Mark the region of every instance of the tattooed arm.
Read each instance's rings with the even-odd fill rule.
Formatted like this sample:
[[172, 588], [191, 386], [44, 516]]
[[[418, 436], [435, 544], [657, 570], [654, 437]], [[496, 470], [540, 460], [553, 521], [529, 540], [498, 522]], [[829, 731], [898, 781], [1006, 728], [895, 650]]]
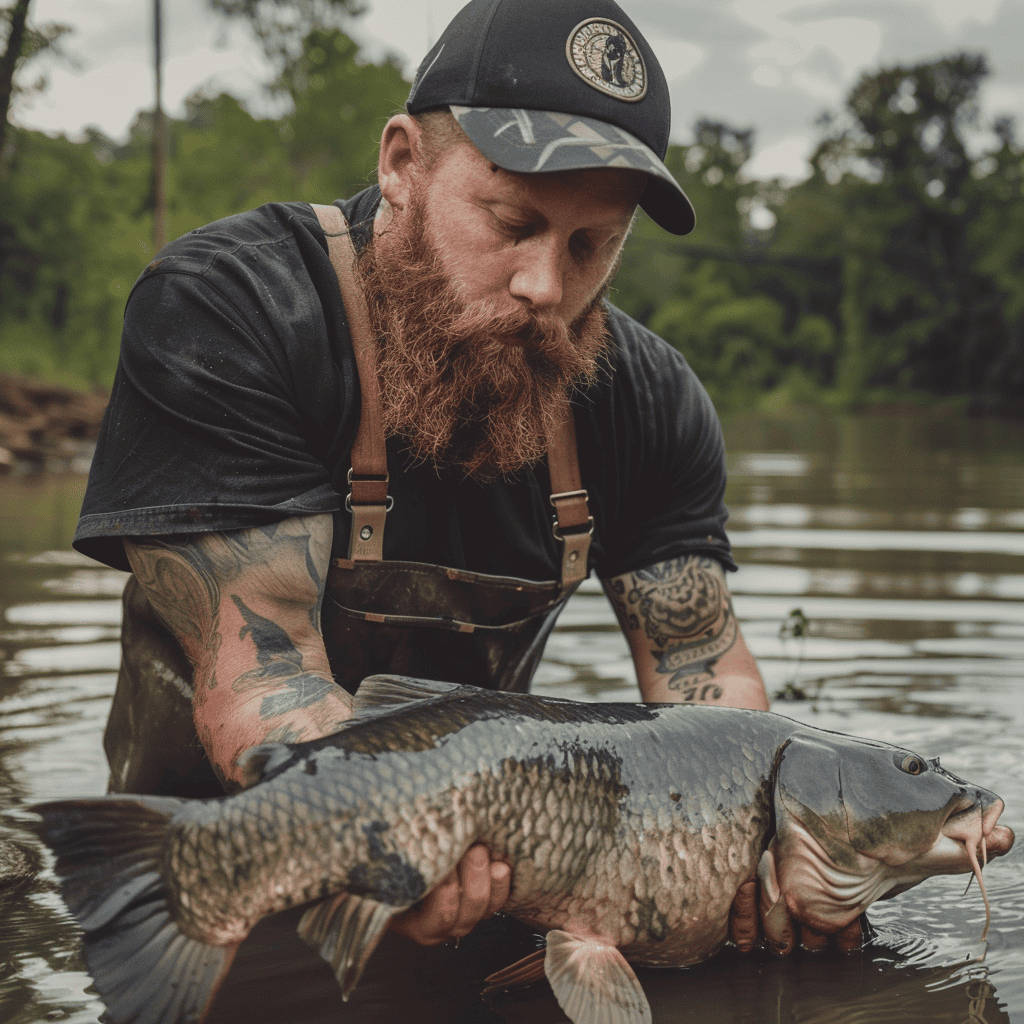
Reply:
[[715, 559], [687, 555], [603, 581], [603, 586], [616, 613], [632, 653], [642, 698], [649, 702], [696, 702], [766, 710], [768, 705], [764, 683], [735, 618], [722, 567]]
[[[194, 667], [194, 713], [197, 732], [215, 769], [230, 789], [240, 782], [237, 756], [259, 742], [309, 740], [332, 733], [351, 716], [351, 699], [333, 680], [320, 629], [320, 615], [333, 531], [331, 515], [286, 519], [273, 526], [219, 533], [125, 541], [125, 548], [135, 574], [157, 613], [178, 640]], [[476, 843], [419, 906], [394, 919], [392, 929], [426, 946], [466, 935], [479, 920], [496, 912], [508, 899], [511, 873], [507, 864], [491, 860], [486, 848]]]
[[125, 548], [134, 572], [153, 607], [181, 645], [194, 668], [194, 714], [197, 731], [216, 771], [229, 788], [239, 782], [237, 755], [263, 741], [291, 741], [315, 738], [335, 731], [350, 715], [350, 697], [333, 679], [320, 632], [320, 612], [334, 526], [330, 515], [290, 518], [270, 526], [227, 532], [126, 540]]

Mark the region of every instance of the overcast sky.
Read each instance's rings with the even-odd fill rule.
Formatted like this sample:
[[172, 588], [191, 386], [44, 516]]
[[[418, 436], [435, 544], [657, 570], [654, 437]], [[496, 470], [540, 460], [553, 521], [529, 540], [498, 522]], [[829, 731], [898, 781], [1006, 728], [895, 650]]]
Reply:
[[[670, 83], [673, 106], [673, 142], [689, 142], [694, 119], [705, 116], [757, 129], [755, 157], [748, 170], [756, 176], [804, 176], [816, 136], [813, 122], [822, 109], [837, 109], [860, 72], [887, 63], [914, 62], [965, 48], [986, 52], [993, 72], [982, 96], [986, 115], [1013, 114], [1024, 133], [1024, 0], [620, 0], [658, 54]], [[50, 69], [50, 87], [44, 95], [14, 111], [18, 124], [76, 136], [85, 125], [95, 125], [114, 138], [122, 137], [138, 109], [153, 105], [150, 40], [152, 0], [34, 0], [30, 13], [35, 22], [60, 21], [75, 28], [65, 47], [82, 63], [81, 71]], [[172, 114], [181, 113], [181, 100], [199, 87], [230, 91], [260, 110], [260, 86], [267, 76], [259, 51], [241, 25], [229, 28], [207, 11], [203, 0], [164, 0], [165, 104]], [[369, 0], [369, 13], [353, 24], [352, 34], [375, 56], [389, 50], [403, 59], [408, 76], [464, 0]]]

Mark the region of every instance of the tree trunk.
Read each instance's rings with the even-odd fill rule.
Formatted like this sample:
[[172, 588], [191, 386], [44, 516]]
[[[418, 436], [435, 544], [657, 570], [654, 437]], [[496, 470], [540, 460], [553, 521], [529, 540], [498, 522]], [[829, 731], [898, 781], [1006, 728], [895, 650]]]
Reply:
[[161, 0], [153, 0], [154, 39], [155, 101], [153, 123], [152, 175], [154, 203], [153, 256], [162, 249], [166, 242], [166, 186], [165, 181], [167, 158], [167, 129], [162, 104], [162, 17]]
[[0, 157], [2, 157], [8, 124], [8, 114], [13, 91], [13, 82], [16, 65], [23, 43], [28, 9], [30, 0], [16, 0], [11, 16], [10, 30], [5, 51], [0, 61]]

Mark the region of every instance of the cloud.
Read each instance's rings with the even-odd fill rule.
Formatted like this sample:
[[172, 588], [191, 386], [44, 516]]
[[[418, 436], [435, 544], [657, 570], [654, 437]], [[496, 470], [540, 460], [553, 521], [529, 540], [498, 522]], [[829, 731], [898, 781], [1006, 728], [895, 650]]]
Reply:
[[814, 141], [809, 133], [799, 134], [793, 133], [765, 147], [759, 147], [753, 158], [744, 168], [744, 173], [750, 177], [763, 180], [781, 177], [791, 183], [809, 176], [811, 170], [807, 158], [813, 147]]
[[950, 35], [955, 34], [971, 21], [985, 25], [992, 23], [1004, 0], [972, 0], [968, 3], [961, 0], [921, 0], [922, 6], [928, 9], [935, 21]]

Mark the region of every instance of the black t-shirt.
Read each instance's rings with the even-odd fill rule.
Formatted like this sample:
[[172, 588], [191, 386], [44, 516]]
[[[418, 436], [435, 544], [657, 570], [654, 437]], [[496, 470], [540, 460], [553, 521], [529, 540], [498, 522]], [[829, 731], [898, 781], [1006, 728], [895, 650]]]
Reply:
[[[292, 515], [334, 513], [334, 556], [347, 554], [350, 515], [343, 510], [347, 472], [360, 409], [358, 378], [339, 291], [317, 216], [306, 203], [273, 203], [193, 231], [169, 245], [138, 279], [127, 304], [120, 361], [73, 546], [112, 567], [129, 570], [120, 538], [228, 530], [262, 525]], [[589, 565], [604, 579], [685, 554], [708, 554], [735, 569], [724, 528], [724, 447], [718, 419], [704, 390], [679, 352], [610, 305], [610, 373], [573, 401], [581, 471], [595, 525]], [[466, 479], [461, 470], [409, 465], [398, 439], [388, 441], [393, 508], [387, 518], [383, 556], [534, 580], [556, 580], [561, 556], [551, 530], [550, 484], [545, 462], [487, 485]], [[339, 205], [352, 226], [357, 247], [368, 239], [380, 193], [373, 187]]]

